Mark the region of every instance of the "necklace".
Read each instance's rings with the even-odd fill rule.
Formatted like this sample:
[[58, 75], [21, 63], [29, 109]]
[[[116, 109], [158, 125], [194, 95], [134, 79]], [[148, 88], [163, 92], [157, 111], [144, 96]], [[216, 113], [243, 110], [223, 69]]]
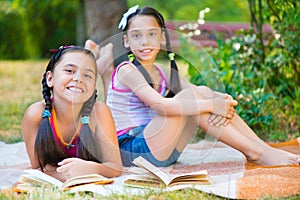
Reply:
[[76, 130], [74, 134], [69, 143], [66, 143], [63, 138], [60, 132], [58, 127], [56, 113], [54, 108], [53, 107], [52, 112], [54, 127], [55, 131], [60, 142], [65, 146], [66, 146], [67, 149], [69, 149], [75, 146], [73, 143], [79, 132], [81, 127], [81, 120], [79, 120], [77, 129]]

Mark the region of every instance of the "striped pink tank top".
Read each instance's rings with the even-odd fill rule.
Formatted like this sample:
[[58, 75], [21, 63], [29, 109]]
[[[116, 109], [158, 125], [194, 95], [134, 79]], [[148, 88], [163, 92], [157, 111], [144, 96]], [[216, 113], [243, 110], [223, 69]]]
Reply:
[[[116, 73], [121, 66], [125, 64], [130, 64], [134, 66], [132, 62], [126, 61], [118, 65], [114, 71], [112, 75], [112, 79], [108, 89], [107, 104], [110, 108], [114, 119], [118, 136], [123, 134], [132, 128], [137, 126], [144, 125], [148, 124], [151, 120], [157, 114], [155, 110], [152, 109], [146, 104], [137, 97], [129, 88], [118, 82], [118, 80], [116, 77]], [[158, 92], [163, 96], [166, 94], [168, 83], [165, 75], [161, 69], [157, 67], [161, 77], [160, 87]]]

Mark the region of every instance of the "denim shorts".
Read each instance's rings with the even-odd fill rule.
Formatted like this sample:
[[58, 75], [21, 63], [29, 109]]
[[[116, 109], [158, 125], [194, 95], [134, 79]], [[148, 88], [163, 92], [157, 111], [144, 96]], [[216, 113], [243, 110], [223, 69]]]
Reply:
[[135, 165], [131, 162], [140, 155], [153, 164], [158, 167], [163, 167], [168, 166], [175, 163], [178, 159], [180, 155], [180, 151], [179, 153], [175, 148], [174, 150], [168, 159], [163, 161], [157, 160], [151, 153], [145, 140], [143, 132], [146, 126], [147, 125], [142, 125], [132, 129], [126, 133], [118, 137], [119, 146], [121, 154], [122, 162], [123, 166], [127, 167]]

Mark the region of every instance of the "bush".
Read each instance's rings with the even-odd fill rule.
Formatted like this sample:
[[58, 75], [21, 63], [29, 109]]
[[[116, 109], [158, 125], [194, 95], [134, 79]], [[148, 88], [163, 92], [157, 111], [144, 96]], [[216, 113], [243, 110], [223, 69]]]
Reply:
[[[282, 141], [300, 136], [300, 85], [299, 53], [299, 23], [295, 23], [295, 20], [299, 22], [299, 9], [298, 4], [292, 1], [288, 3], [277, 5], [277, 9], [282, 8], [277, 20], [273, 20], [271, 24], [276, 31], [276, 34], [264, 34], [263, 37], [253, 30], [237, 32], [234, 37], [225, 40], [222, 35], [215, 33], [215, 37], [218, 44], [218, 49], [198, 49], [189, 43], [190, 38], [181, 38], [181, 53], [189, 65], [188, 71], [191, 82], [197, 85], [206, 85], [212, 89], [230, 94], [239, 101], [236, 111], [261, 138], [265, 140], [276, 140]], [[272, 19], [269, 9], [265, 17]], [[261, 38], [264, 42], [264, 47], [261, 49]]]
[[20, 11], [10, 6], [10, 3], [5, 1], [6, 2], [0, 2], [0, 38], [1, 42], [0, 49], [0, 59], [22, 59], [26, 58], [24, 46], [24, 40], [25, 42], [24, 35], [24, 28], [22, 18]]

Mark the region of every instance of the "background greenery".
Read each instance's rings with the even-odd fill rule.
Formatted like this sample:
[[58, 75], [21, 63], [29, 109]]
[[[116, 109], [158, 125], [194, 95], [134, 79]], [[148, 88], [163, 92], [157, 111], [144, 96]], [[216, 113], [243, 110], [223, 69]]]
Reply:
[[[211, 11], [205, 15], [205, 22], [242, 22], [251, 24], [252, 29], [247, 31], [241, 30], [229, 39], [218, 32], [214, 33], [214, 39], [217, 43], [217, 48], [194, 49], [194, 45], [188, 45], [180, 52], [189, 58], [188, 76], [193, 83], [210, 85], [210, 81], [219, 81], [219, 85], [212, 85], [212, 89], [221, 90], [231, 94], [240, 102], [237, 111], [264, 140], [282, 141], [300, 136], [299, 132], [300, 122], [300, 91], [299, 46], [299, 28], [300, 20], [299, 1], [293, 0], [232, 0], [228, 1], [218, 0], [191, 0], [187, 1], [177, 0], [168, 1], [154, 0], [128, 0], [127, 5], [131, 6], [136, 4], [153, 6], [163, 13], [166, 19], [184, 22], [196, 22], [199, 16], [199, 11], [209, 7]], [[27, 64], [23, 60], [32, 60], [50, 58], [49, 49], [56, 48], [62, 44], [76, 44], [76, 18], [79, 4], [78, 0], [65, 1], [61, 0], [1, 0], [0, 5], [0, 60], [20, 60], [19, 64]], [[0, 125], [0, 135], [4, 136], [0, 139], [6, 141], [4, 135], [8, 132], [20, 134], [21, 119], [26, 106], [38, 98], [32, 98], [25, 102], [16, 102], [12, 99], [3, 98], [15, 87], [6, 83], [1, 85], [1, 114]], [[21, 70], [11, 62], [2, 62], [3, 68], [0, 72], [0, 79], [11, 78], [11, 84], [15, 78], [19, 78], [15, 69]], [[260, 27], [265, 23], [269, 24], [274, 29], [274, 34], [264, 34]], [[25, 84], [35, 84], [39, 85], [39, 81], [34, 81]], [[187, 44], [187, 40], [182, 38], [182, 45]], [[20, 136], [10, 141], [23, 140]], [[29, 69], [25, 73], [31, 73], [33, 69]], [[39, 79], [40, 73], [34, 79]], [[32, 63], [28, 65], [37, 66]]]

